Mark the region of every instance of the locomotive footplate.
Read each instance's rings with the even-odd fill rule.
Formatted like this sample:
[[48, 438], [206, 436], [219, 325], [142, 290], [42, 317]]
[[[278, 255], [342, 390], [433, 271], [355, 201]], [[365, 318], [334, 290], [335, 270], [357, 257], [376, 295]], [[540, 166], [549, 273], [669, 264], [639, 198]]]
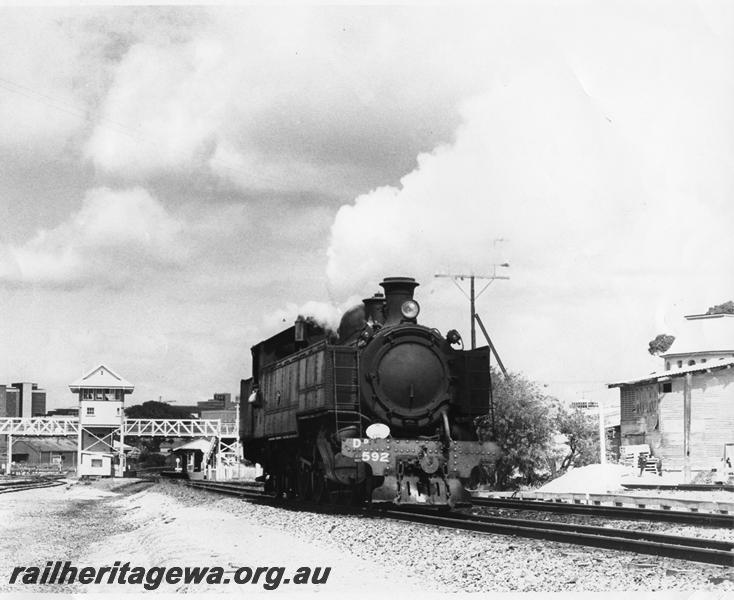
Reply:
[[368, 464], [374, 477], [384, 477], [382, 484], [372, 491], [372, 500], [376, 502], [391, 502], [397, 504], [453, 505], [468, 500], [468, 495], [461, 481], [470, 477], [474, 468], [493, 466], [499, 453], [497, 445], [492, 442], [462, 441], [451, 441], [447, 444], [439, 440], [401, 439], [371, 439], [349, 438], [342, 441], [342, 456], [352, 458], [355, 462]]

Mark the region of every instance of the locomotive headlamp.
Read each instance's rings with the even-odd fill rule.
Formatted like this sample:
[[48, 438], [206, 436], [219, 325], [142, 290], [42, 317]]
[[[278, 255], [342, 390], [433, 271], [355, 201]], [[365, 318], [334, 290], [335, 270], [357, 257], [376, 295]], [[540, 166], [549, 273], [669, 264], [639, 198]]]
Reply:
[[414, 300], [407, 300], [401, 304], [401, 312], [404, 318], [409, 319], [416, 319], [420, 311], [420, 307], [418, 303]]
[[390, 436], [390, 427], [382, 423], [375, 423], [367, 427], [365, 433], [369, 439], [384, 439]]

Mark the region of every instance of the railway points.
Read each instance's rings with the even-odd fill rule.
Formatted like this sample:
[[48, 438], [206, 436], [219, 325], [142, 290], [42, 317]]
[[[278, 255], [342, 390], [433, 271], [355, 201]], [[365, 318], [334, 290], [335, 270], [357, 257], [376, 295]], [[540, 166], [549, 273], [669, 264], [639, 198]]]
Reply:
[[[245, 486], [234, 482], [225, 483], [193, 481], [186, 484], [196, 489], [234, 496], [260, 503], [309, 511], [343, 514], [355, 514], [373, 518], [380, 518], [424, 524], [448, 529], [469, 531], [486, 534], [508, 535], [622, 551], [666, 557], [711, 564], [734, 567], [734, 541], [717, 540], [699, 537], [678, 536], [632, 529], [624, 529], [568, 523], [549, 522], [541, 519], [525, 519], [469, 514], [464, 512], [447, 513], [411, 505], [396, 507], [391, 505], [359, 506], [317, 504], [313, 502], [288, 502], [285, 498], [266, 493], [249, 485]], [[697, 521], [690, 519], [688, 523], [712, 525], [711, 516], [699, 513], [680, 513], [698, 517]], [[596, 516], [607, 516], [606, 507], [592, 505], [587, 507]], [[636, 519], [644, 523], [649, 517], [649, 511], [633, 508], [636, 512]], [[633, 518], [629, 511], [627, 518]]]

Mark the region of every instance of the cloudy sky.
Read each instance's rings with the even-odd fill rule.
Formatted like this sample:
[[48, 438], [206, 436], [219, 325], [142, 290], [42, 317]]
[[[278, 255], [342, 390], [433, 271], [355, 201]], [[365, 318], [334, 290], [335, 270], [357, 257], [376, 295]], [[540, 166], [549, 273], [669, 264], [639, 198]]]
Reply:
[[424, 323], [469, 334], [468, 301], [450, 280], [433, 278], [436, 272], [491, 274], [495, 263], [509, 261], [509, 280], [494, 281], [476, 304], [507, 366], [547, 385], [547, 391], [568, 399], [606, 396], [603, 383], [646, 373], [657, 365], [645, 350], [656, 333], [676, 333], [682, 317], [734, 297], [730, 268], [734, 254], [734, 4], [722, 2], [495, 2], [489, 7], [471, 6], [135, 7], [1, 8], [0, 21], [0, 376], [4, 382], [32, 379], [48, 389], [50, 407], [70, 405], [68, 383], [103, 361], [135, 384], [134, 403], [157, 398], [189, 404], [219, 391], [237, 392], [240, 378], [249, 375], [249, 347], [307, 311], [329, 319], [345, 306], [376, 291], [383, 275], [416, 276]]

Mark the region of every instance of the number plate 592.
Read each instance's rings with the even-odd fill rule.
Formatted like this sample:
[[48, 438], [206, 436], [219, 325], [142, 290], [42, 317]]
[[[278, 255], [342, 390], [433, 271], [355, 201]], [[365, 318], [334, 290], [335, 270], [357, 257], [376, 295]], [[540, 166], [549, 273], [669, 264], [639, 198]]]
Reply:
[[361, 452], [361, 460], [364, 462], [381, 462], [385, 463], [389, 462], [389, 453], [385, 452], [371, 451], [373, 452], [366, 451]]

